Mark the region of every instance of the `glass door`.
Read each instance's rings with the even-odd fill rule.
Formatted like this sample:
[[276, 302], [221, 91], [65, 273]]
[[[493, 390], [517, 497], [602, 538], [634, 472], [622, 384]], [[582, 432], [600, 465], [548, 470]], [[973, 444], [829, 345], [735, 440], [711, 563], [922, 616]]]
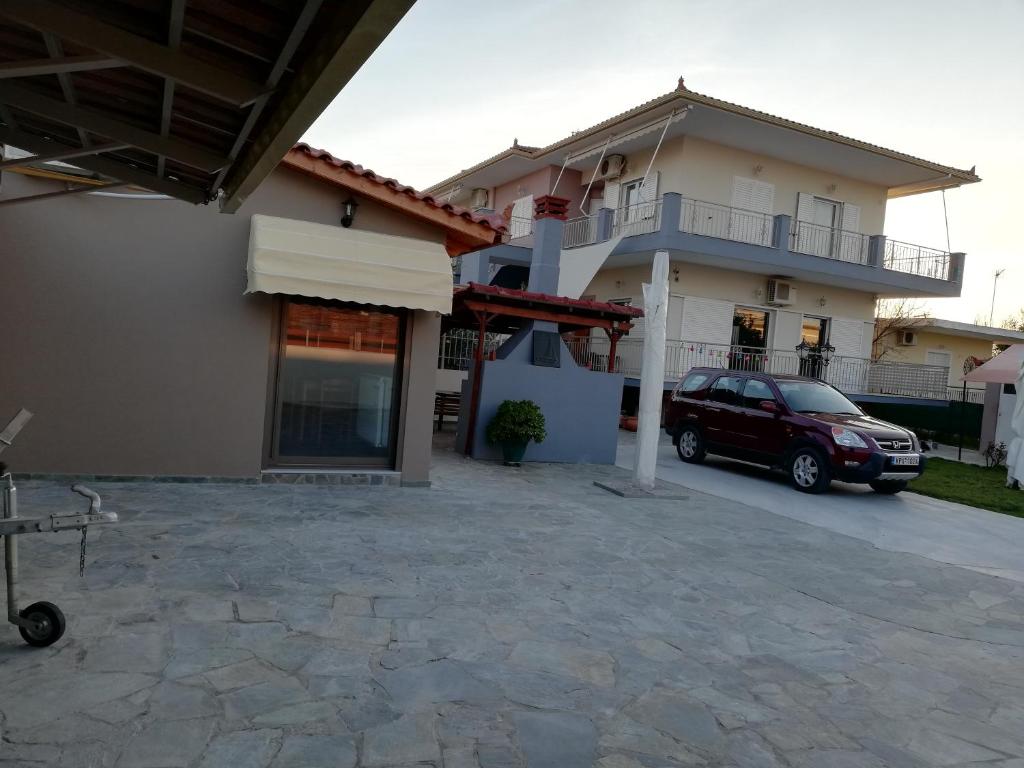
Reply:
[[399, 312], [367, 307], [296, 299], [285, 302], [276, 395], [275, 425], [272, 458], [281, 464], [375, 466], [392, 466], [394, 461], [404, 314]]
[[728, 367], [734, 370], [761, 371], [766, 369], [770, 313], [764, 310], [740, 307], [735, 307]]
[[825, 368], [819, 349], [828, 342], [828, 318], [805, 316], [802, 321], [801, 336], [801, 341], [814, 348], [808, 358], [800, 361], [800, 376], [821, 379]]

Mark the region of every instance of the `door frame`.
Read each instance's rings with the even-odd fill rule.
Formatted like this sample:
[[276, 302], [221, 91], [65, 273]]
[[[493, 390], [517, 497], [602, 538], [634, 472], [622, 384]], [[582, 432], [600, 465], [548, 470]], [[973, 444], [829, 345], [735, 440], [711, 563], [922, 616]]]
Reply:
[[[399, 440], [403, 418], [404, 382], [408, 360], [407, 341], [409, 337], [411, 314], [408, 310], [299, 296], [281, 295], [276, 303], [274, 317], [276, 336], [272, 343], [271, 360], [269, 368], [270, 385], [268, 389], [267, 417], [264, 446], [264, 465], [269, 468], [327, 468], [334, 469], [356, 468], [396, 469], [399, 450]], [[294, 302], [341, 308], [359, 308], [396, 316], [398, 320], [398, 335], [395, 362], [395, 376], [392, 384], [391, 401], [392, 418], [389, 427], [389, 451], [387, 457], [329, 457], [281, 456], [278, 450], [281, 412], [280, 389], [285, 360], [287, 309], [288, 302]]]

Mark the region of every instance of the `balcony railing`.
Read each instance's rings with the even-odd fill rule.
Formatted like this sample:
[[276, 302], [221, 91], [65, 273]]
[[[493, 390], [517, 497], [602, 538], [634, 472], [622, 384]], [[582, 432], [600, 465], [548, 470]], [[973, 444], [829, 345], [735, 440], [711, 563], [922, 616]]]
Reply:
[[696, 200], [682, 198], [679, 227], [682, 232], [771, 247], [773, 241], [774, 217], [767, 214]]
[[509, 220], [507, 232], [507, 239], [512, 240], [529, 236], [533, 233], [533, 218], [512, 216]]
[[571, 219], [565, 223], [562, 247], [567, 248], [579, 247], [597, 242], [598, 232], [598, 218], [595, 214]]
[[866, 265], [870, 263], [870, 236], [863, 234], [802, 221], [794, 220], [791, 225], [790, 242], [791, 250], [804, 254], [853, 263]]
[[885, 269], [942, 280], [950, 280], [950, 254], [944, 251], [887, 239], [885, 245], [883, 264]]
[[615, 211], [612, 236], [629, 236], [652, 233], [660, 230], [661, 222], [662, 199], [658, 197], [657, 201], [645, 202], [619, 208]]
[[[853, 356], [834, 356], [827, 367], [818, 357], [802, 360], [795, 351], [676, 340], [668, 340], [666, 344], [665, 379], [675, 381], [693, 367], [723, 368], [738, 371], [801, 375], [824, 380], [847, 394], [879, 394], [905, 397], [947, 399], [948, 367], [871, 360]], [[572, 337], [566, 342], [577, 363], [597, 371], [608, 371], [609, 339], [596, 337]], [[619, 342], [616, 350], [615, 371], [634, 378], [640, 375], [643, 341], [626, 339]]]
[[[472, 367], [478, 340], [478, 336], [476, 331], [464, 329], [454, 329], [442, 335], [439, 346], [438, 363], [438, 369], [468, 371]], [[485, 337], [484, 357], [489, 357], [503, 342], [509, 338], [508, 334], [487, 333]]]

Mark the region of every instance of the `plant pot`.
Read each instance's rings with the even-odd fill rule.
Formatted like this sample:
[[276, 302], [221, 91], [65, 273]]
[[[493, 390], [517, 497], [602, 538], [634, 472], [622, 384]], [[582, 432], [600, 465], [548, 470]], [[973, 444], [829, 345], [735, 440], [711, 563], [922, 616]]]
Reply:
[[638, 428], [638, 417], [634, 416], [622, 416], [620, 419], [620, 429], [636, 432]]
[[520, 466], [526, 450], [529, 441], [519, 441], [513, 442], [504, 440], [501, 444], [504, 462], [506, 466]]

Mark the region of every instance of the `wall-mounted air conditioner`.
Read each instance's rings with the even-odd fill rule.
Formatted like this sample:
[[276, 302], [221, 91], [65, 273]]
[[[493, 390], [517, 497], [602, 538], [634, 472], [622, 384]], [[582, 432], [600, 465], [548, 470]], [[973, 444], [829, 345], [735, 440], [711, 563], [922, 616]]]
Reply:
[[773, 306], [788, 306], [793, 305], [796, 301], [796, 290], [792, 283], [783, 280], [773, 279], [769, 279], [767, 285], [767, 304]]
[[470, 208], [474, 209], [487, 208], [489, 197], [488, 190], [484, 188], [474, 188], [471, 193], [470, 202]]
[[898, 345], [903, 346], [915, 346], [917, 343], [917, 334], [915, 331], [901, 330], [898, 333]]
[[626, 158], [622, 155], [614, 154], [606, 156], [601, 164], [599, 171], [599, 178], [604, 179], [615, 179], [620, 177], [624, 173], [626, 162]]

